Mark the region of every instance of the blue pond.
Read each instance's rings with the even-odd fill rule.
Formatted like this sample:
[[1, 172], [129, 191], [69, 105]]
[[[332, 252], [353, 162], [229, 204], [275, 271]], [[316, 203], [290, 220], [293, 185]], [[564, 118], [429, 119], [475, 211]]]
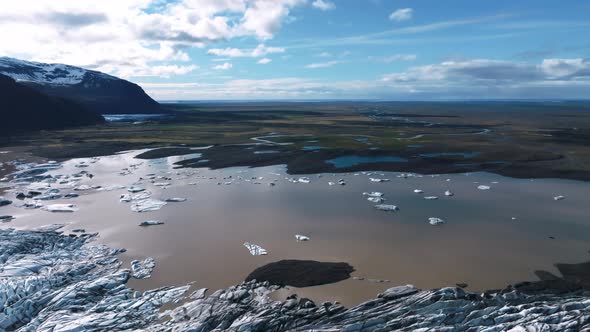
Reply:
[[304, 146], [303, 149], [305, 151], [314, 151], [324, 149], [326, 148], [322, 146]]
[[405, 158], [389, 156], [376, 156], [372, 157], [368, 156], [345, 156], [332, 159], [325, 161], [333, 165], [337, 168], [344, 168], [356, 166], [362, 164], [370, 163], [387, 162], [405, 162], [409, 161]]
[[479, 152], [446, 152], [442, 153], [428, 153], [420, 154], [421, 157], [425, 157], [429, 158], [433, 157], [450, 156], [463, 156], [463, 158], [471, 158], [476, 156], [480, 154]]

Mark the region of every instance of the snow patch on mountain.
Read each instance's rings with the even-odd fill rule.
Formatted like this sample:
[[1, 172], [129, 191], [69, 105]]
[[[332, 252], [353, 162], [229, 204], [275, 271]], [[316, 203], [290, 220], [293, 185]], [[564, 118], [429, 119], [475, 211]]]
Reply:
[[28, 82], [45, 85], [73, 85], [81, 83], [87, 76], [99, 76], [104, 79], [111, 79], [116, 80], [117, 78], [106, 74], [77, 67], [61, 64], [47, 64], [29, 61], [20, 60], [6, 57], [0, 57], [0, 73], [10, 77], [19, 82]]

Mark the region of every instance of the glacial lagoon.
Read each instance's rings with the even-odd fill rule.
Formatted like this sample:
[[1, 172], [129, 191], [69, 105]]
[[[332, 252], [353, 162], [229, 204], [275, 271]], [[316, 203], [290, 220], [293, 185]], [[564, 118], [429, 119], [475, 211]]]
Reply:
[[[42, 205], [73, 204], [76, 211], [68, 213], [53, 213], [42, 209], [27, 209], [20, 206], [27, 201], [14, 198], [17, 192], [26, 191], [26, 183], [4, 182], [0, 194], [14, 203], [0, 208], [0, 215], [14, 215], [13, 221], [0, 224], [1, 228], [27, 229], [54, 223], [66, 223], [66, 233], [79, 229], [100, 233], [97, 241], [110, 247], [128, 249], [120, 257], [128, 269], [133, 260], [155, 259], [156, 266], [150, 278], [130, 281], [128, 285], [141, 291], [169, 285], [182, 285], [193, 282], [193, 288], [221, 289], [239, 283], [251, 272], [262, 265], [284, 259], [298, 259], [348, 263], [354, 267], [353, 278], [333, 284], [297, 289], [289, 287], [274, 295], [281, 298], [293, 293], [316, 301], [335, 300], [349, 306], [360, 303], [393, 286], [407, 284], [426, 289], [465, 283], [471, 291], [499, 288], [525, 280], [536, 280], [535, 270], [546, 270], [557, 274], [554, 263], [578, 263], [589, 259], [590, 222], [589, 189], [586, 182], [554, 179], [515, 179], [487, 173], [424, 175], [383, 172], [289, 175], [283, 166], [210, 170], [203, 168], [176, 168], [175, 163], [187, 156], [145, 160], [133, 159], [143, 149], [104, 157], [69, 160], [44, 174], [55, 176], [86, 172], [76, 180], [48, 184], [62, 194], [77, 193], [78, 197], [39, 201]], [[140, 213], [132, 211], [133, 204], [119, 201], [132, 185], [150, 192], [153, 200], [165, 202], [160, 209]], [[362, 192], [382, 192], [385, 204], [397, 205], [399, 211], [379, 211]], [[254, 256], [244, 247], [244, 241], [256, 244], [268, 251], [268, 255]], [[151, 220], [162, 221], [161, 225], [138, 227], [140, 223]], [[431, 225], [428, 218], [441, 218], [444, 224]], [[309, 241], [296, 241], [297, 234], [309, 237]], [[382, 182], [371, 182], [370, 178], [389, 179]], [[8, 154], [2, 154], [0, 158], [14, 158]], [[4, 165], [13, 165], [9, 160], [3, 159]], [[479, 190], [479, 186], [487, 186], [490, 190]], [[455, 195], [445, 196], [447, 189]], [[186, 198], [185, 202], [171, 198]]]

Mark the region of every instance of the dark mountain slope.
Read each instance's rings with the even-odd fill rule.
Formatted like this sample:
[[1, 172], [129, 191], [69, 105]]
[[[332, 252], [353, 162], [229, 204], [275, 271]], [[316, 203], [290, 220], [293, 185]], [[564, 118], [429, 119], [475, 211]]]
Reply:
[[146, 114], [162, 112], [160, 105], [145, 93], [142, 88], [135, 84], [125, 80], [99, 72], [61, 64], [48, 64], [26, 61], [4, 57], [0, 57], [0, 73], [13, 78], [20, 84], [29, 86], [47, 95], [65, 98], [78, 102], [90, 110], [103, 114]]
[[58, 129], [76, 126], [89, 125], [103, 123], [104, 119], [101, 115], [88, 110], [83, 106], [77, 103], [62, 98], [47, 96], [32, 88], [18, 84], [11, 78], [0, 74], [0, 135], [5, 135], [29, 130], [52, 129]]

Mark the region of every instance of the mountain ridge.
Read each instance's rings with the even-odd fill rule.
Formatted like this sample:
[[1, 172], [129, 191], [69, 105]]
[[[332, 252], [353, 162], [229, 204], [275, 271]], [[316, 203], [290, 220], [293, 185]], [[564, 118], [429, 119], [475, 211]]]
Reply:
[[46, 95], [69, 99], [82, 105], [86, 108], [100, 114], [150, 114], [163, 112], [159, 104], [148, 95], [144, 91], [139, 85], [101, 72], [63, 64], [52, 64], [22, 60], [6, 57], [0, 57], [0, 73], [13, 79], [19, 84], [30, 87]]

